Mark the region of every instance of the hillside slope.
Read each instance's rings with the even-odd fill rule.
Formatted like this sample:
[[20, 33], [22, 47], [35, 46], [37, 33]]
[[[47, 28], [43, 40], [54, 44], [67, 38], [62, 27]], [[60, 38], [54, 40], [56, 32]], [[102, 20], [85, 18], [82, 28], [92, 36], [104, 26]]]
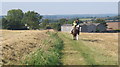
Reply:
[[59, 59], [61, 56], [60, 51], [62, 48], [63, 43], [61, 39], [59, 39], [58, 35], [57, 37], [57, 33], [52, 30], [45, 30], [41, 31], [37, 30], [28, 30], [26, 31], [22, 30], [24, 31], [14, 30], [2, 30], [2, 35], [1, 40], [2, 38], [2, 44], [0, 44], [0, 46], [2, 46], [3, 47], [2, 52], [2, 62], [6, 65], [34, 65], [58, 65], [60, 64]]

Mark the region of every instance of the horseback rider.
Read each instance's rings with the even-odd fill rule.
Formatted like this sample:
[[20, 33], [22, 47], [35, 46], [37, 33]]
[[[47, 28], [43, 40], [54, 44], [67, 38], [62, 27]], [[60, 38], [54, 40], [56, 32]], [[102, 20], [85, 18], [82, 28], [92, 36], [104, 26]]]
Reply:
[[[73, 33], [73, 29], [77, 27], [75, 26], [79, 26], [80, 22], [79, 23], [79, 19], [78, 19], [74, 21], [72, 25], [73, 27], [72, 32], [71, 30], [71, 35]], [[79, 31], [80, 32], [79, 30], [78, 35], [79, 35]], [[77, 28], [79, 29], [79, 27]]]

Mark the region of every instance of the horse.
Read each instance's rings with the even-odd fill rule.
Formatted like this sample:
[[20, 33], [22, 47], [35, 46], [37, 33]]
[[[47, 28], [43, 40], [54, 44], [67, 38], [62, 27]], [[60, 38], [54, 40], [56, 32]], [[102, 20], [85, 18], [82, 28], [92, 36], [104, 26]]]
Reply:
[[72, 31], [73, 39], [74, 40], [78, 40], [79, 32], [80, 28], [79, 24], [78, 26], [75, 26]]

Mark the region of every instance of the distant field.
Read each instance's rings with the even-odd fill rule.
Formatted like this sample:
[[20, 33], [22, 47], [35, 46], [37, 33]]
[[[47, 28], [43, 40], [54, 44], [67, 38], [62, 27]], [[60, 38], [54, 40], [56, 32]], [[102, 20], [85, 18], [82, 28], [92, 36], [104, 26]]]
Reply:
[[[12, 30], [0, 30], [1, 33], [2, 31], [2, 37], [0, 37], [1, 41], [2, 41], [3, 53], [3, 63], [6, 64], [29, 64], [36, 65], [46, 64], [57, 65], [61, 64], [66, 65], [117, 65], [118, 63], [118, 33], [81, 33], [79, 37], [79, 40], [77, 41], [72, 40], [72, 37], [70, 33], [62, 32], [58, 32], [51, 30], [50, 31], [46, 30], [41, 31], [37, 30], [25, 30], [21, 31], [17, 30], [10, 31]], [[60, 52], [61, 48], [63, 55], [60, 55], [59, 51]], [[62, 45], [64, 44], [63, 49], [62, 49]], [[27, 61], [26, 59], [27, 57]], [[41, 59], [42, 58], [44, 59]], [[46, 58], [48, 59], [45, 59]], [[52, 61], [53, 60], [55, 61]], [[51, 61], [53, 62], [50, 62]], [[35, 62], [37, 63], [34, 63]]]
[[78, 19], [82, 21], [91, 20], [91, 18], [81, 18], [83, 19]]

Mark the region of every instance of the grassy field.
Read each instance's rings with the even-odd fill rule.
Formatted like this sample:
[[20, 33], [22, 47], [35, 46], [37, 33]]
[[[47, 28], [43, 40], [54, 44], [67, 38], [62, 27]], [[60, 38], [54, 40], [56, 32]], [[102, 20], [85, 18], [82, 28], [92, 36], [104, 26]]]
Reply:
[[2, 43], [1, 46], [3, 47], [2, 56], [3, 54], [2, 60], [4, 64], [9, 65], [7, 64], [14, 65], [24, 65], [22, 64], [29, 65], [68, 65], [117, 65], [118, 63], [118, 33], [81, 33], [78, 41], [72, 40], [72, 36], [70, 33], [62, 32], [57, 32], [53, 30], [45, 30], [41, 31], [37, 30], [27, 30], [20, 31], [16, 30], [10, 31], [12, 30], [0, 30], [1, 33], [2, 31], [2, 37], [0, 37]]
[[28, 31], [30, 30], [26, 31], [22, 30], [24, 31], [13, 31], [3, 30], [2, 33], [2, 45], [3, 49], [2, 54], [3, 54], [3, 58], [2, 60], [5, 65], [24, 65], [22, 64], [27, 65], [59, 65], [61, 64], [59, 60], [59, 59], [61, 56], [61, 51], [63, 44], [62, 40], [57, 36], [57, 33], [52, 30], [50, 30], [50, 33], [48, 30], [40, 31], [33, 31], [35, 30]]
[[29, 65], [60, 65], [61, 64], [60, 60], [62, 53], [61, 55], [61, 51], [63, 46], [63, 41], [58, 37], [57, 33], [53, 32], [46, 32], [49, 36], [49, 37], [46, 41], [45, 39], [44, 45], [45, 43], [44, 48], [39, 48], [38, 50], [31, 54], [24, 58], [26, 59], [22, 60], [22, 63], [26, 65], [26, 64]]
[[116, 33], [81, 33], [79, 37], [79, 40], [77, 41], [72, 40], [72, 36], [69, 33], [61, 32], [60, 31], [59, 35], [61, 38], [62, 39], [63, 39], [65, 46], [64, 44], [64, 48], [63, 52], [64, 54], [62, 59], [61, 59], [64, 64], [62, 65], [117, 65], [118, 63], [118, 34]]
[[81, 18], [83, 19], [78, 19], [82, 21], [91, 20], [91, 18]]

